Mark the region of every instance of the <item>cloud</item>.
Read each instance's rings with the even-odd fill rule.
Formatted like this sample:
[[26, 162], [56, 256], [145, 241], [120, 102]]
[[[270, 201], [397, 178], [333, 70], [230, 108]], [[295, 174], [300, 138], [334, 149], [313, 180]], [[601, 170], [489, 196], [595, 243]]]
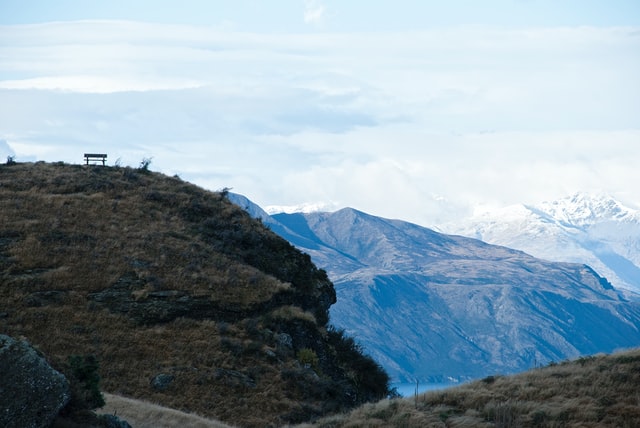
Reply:
[[103, 21], [0, 27], [0, 136], [14, 150], [18, 159], [81, 162], [84, 150], [107, 151], [110, 161], [121, 157], [121, 164], [136, 166], [143, 157], [153, 157], [152, 169], [175, 174], [213, 190], [229, 186], [260, 204], [287, 206], [321, 202], [358, 208], [371, 213], [428, 224], [453, 218], [477, 203], [529, 203], [552, 199], [575, 191], [595, 189], [634, 198], [640, 160], [640, 82], [639, 40], [637, 30], [621, 28], [496, 29], [479, 27], [390, 33], [257, 34], [222, 31], [216, 28]]
[[267, 198], [273, 201], [304, 193], [310, 201], [322, 200], [331, 201], [387, 217], [404, 219], [429, 226], [456, 220], [471, 212], [475, 204], [501, 205], [519, 203], [530, 203], [556, 199], [580, 190], [606, 191], [635, 206], [639, 200], [630, 198], [633, 192], [630, 183], [640, 179], [640, 172], [634, 170], [634, 162], [640, 161], [640, 131], [503, 132], [459, 135], [416, 132], [409, 124], [399, 124], [385, 130], [369, 128], [330, 136], [318, 134], [290, 137], [290, 144], [300, 149], [311, 149], [313, 162], [281, 173], [276, 192]]
[[151, 81], [143, 79], [116, 78], [99, 76], [65, 75], [67, 76], [61, 76], [41, 77], [16, 80], [8, 80], [0, 81], [0, 89], [26, 89], [53, 90], [88, 93], [104, 93], [142, 91], [150, 91], [184, 89], [195, 88], [200, 85], [197, 81], [162, 79], [155, 79]]
[[311, 24], [316, 26], [320, 25], [324, 22], [325, 14], [325, 6], [318, 0], [305, 0], [304, 21], [307, 24]]

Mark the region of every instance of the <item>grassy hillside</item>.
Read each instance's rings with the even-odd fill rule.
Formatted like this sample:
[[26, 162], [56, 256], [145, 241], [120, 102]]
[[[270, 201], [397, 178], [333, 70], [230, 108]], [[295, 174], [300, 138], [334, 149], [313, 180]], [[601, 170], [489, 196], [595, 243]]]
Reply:
[[96, 355], [104, 391], [146, 400], [243, 426], [265, 426], [306, 421], [386, 396], [388, 377], [376, 363], [363, 355], [353, 340], [327, 326], [329, 306], [335, 302], [335, 291], [325, 272], [316, 268], [307, 257], [227, 200], [224, 192], [207, 192], [176, 177], [168, 177], [141, 169], [37, 163], [0, 165], [0, 332], [18, 337], [25, 336], [63, 371], [70, 355]]
[[580, 358], [574, 361], [551, 365], [512, 376], [494, 376], [446, 390], [430, 392], [406, 399], [384, 400], [374, 404], [366, 404], [347, 414], [325, 418], [312, 425], [300, 425], [299, 428], [382, 427], [422, 428], [427, 427], [496, 427], [500, 428], [519, 427], [593, 427], [640, 428], [640, 349], [615, 354]]
[[[606, 427], [628, 428], [640, 426], [640, 349], [609, 355], [600, 355], [552, 365], [513, 376], [494, 376], [460, 386], [403, 399], [384, 400], [374, 404], [366, 404], [346, 414], [328, 417], [313, 424], [303, 424], [296, 428], [383, 427]], [[220, 423], [147, 403], [106, 394], [107, 405], [101, 411], [120, 415], [137, 427], [223, 427]]]

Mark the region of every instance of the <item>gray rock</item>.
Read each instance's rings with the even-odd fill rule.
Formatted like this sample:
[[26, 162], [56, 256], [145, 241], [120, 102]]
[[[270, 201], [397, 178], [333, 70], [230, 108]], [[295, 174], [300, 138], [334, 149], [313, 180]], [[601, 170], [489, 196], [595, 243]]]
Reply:
[[227, 384], [232, 386], [241, 387], [256, 388], [256, 381], [252, 377], [241, 372], [236, 370], [217, 368], [215, 374], [215, 379], [224, 381]]
[[129, 423], [121, 419], [115, 415], [104, 414], [99, 416], [100, 421], [102, 422], [104, 427], [109, 428], [132, 428]]
[[293, 341], [292, 336], [286, 333], [279, 333], [277, 337], [279, 347], [280, 346], [285, 347], [291, 349], [293, 346]]
[[193, 319], [207, 319], [228, 322], [234, 322], [260, 314], [283, 303], [278, 300], [279, 294], [270, 301], [265, 302], [249, 307], [227, 303], [219, 304], [207, 296], [193, 296], [184, 291], [178, 290], [157, 290], [142, 294], [136, 298], [133, 292], [144, 290], [147, 285], [146, 280], [139, 277], [134, 271], [124, 275], [109, 287], [95, 293], [90, 293], [88, 297], [92, 308], [107, 308], [112, 312], [126, 315], [139, 324], [147, 325], [169, 322], [179, 317], [187, 317]]
[[30, 428], [49, 427], [62, 408], [68, 403], [71, 395], [68, 381], [62, 374], [52, 368], [43, 357], [27, 341], [19, 341], [5, 335], [0, 335], [0, 404], [0, 427]]
[[155, 376], [151, 381], [151, 386], [156, 390], [165, 390], [168, 388], [175, 378], [173, 375], [161, 373]]
[[68, 297], [68, 291], [49, 290], [49, 291], [34, 292], [27, 296], [24, 300], [27, 306], [36, 307], [40, 307], [50, 305], [60, 304], [64, 302]]

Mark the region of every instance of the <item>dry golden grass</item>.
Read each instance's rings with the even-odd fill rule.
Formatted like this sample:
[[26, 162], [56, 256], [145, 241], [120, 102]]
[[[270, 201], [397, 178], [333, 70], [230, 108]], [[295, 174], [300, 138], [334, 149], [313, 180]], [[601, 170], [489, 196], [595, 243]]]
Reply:
[[518, 375], [489, 377], [482, 380], [443, 390], [430, 392], [414, 397], [381, 401], [374, 404], [366, 404], [346, 414], [328, 417], [313, 424], [297, 425], [300, 428], [381, 427], [497, 427], [501, 428], [514, 427], [601, 427], [634, 428], [640, 427], [640, 349], [612, 354], [580, 358], [576, 360], [529, 371]]
[[[359, 386], [343, 379], [354, 361], [338, 361], [326, 330], [327, 312], [317, 303], [321, 297], [331, 303], [333, 287], [324, 273], [313, 266], [308, 258], [230, 202], [221, 193], [205, 191], [179, 179], [128, 168], [93, 167], [41, 163], [0, 165], [0, 332], [26, 337], [62, 370], [69, 356], [94, 354], [99, 360], [103, 391], [138, 398], [244, 426], [275, 426], [349, 408], [358, 403], [347, 399]], [[142, 322], [150, 313], [161, 318], [168, 307], [150, 299], [156, 293], [205, 300], [224, 315], [198, 318], [190, 313], [157, 321]], [[135, 308], [109, 309], [91, 298], [92, 293], [112, 290], [118, 285], [135, 305], [153, 302], [134, 318]], [[296, 350], [311, 347], [319, 355], [325, 377], [311, 376], [296, 358]], [[166, 390], [156, 390], [149, 383], [159, 373], [171, 374], [175, 379]], [[281, 332], [297, 336], [293, 350], [281, 345]], [[365, 393], [358, 400], [368, 399]]]
[[245, 305], [261, 301], [290, 286], [244, 263], [239, 263], [208, 245], [185, 217], [210, 214], [222, 222], [233, 221], [239, 229], [251, 223], [241, 211], [215, 194], [205, 192], [179, 180], [154, 174], [139, 174], [128, 169], [88, 168], [77, 166], [37, 164], [18, 164], [0, 169], [1, 194], [0, 221], [4, 233], [18, 234], [22, 239], [11, 247], [11, 254], [19, 263], [11, 268], [27, 272], [35, 269], [46, 274], [39, 276], [41, 289], [74, 289], [94, 291], [106, 288], [124, 271], [134, 271], [143, 278], [162, 278], [164, 287], [208, 294], [215, 288], [215, 300]]
[[231, 426], [211, 419], [207, 419], [197, 415], [184, 412], [143, 401], [104, 393], [106, 405], [98, 410], [99, 413], [108, 414], [113, 414], [126, 421], [134, 428], [231, 428]]

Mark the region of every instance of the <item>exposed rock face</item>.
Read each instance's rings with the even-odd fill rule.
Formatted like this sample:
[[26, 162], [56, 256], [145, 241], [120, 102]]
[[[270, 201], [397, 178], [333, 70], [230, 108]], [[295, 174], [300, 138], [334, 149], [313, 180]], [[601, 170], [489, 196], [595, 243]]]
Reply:
[[[88, 295], [89, 299], [95, 307], [106, 308], [115, 313], [127, 315], [137, 323], [146, 325], [169, 322], [179, 317], [186, 317], [197, 320], [208, 319], [230, 322], [236, 322], [243, 319], [260, 315], [268, 311], [292, 302], [299, 304], [302, 308], [312, 311], [317, 318], [326, 323], [329, 307], [336, 301], [335, 292], [331, 283], [327, 281], [319, 281], [319, 285], [314, 290], [288, 290], [276, 294], [269, 300], [248, 306], [228, 303], [219, 304], [207, 296], [194, 296], [179, 290], [166, 290], [152, 291], [138, 297], [134, 293], [144, 289], [147, 283], [132, 272], [117, 280], [111, 287]], [[46, 299], [53, 301], [48, 295], [35, 293], [29, 296], [29, 301], [40, 302]], [[42, 303], [32, 303], [31, 306], [38, 306]]]
[[175, 378], [174, 376], [169, 374], [162, 373], [155, 376], [151, 381], [151, 386], [156, 390], [162, 391], [168, 388]]
[[109, 288], [89, 295], [90, 301], [98, 307], [105, 307], [113, 312], [127, 315], [140, 324], [150, 324], [168, 322], [180, 316], [188, 316], [194, 319], [219, 319], [227, 321], [235, 321], [242, 318], [244, 314], [243, 310], [226, 307], [220, 307], [204, 296], [190, 296], [187, 292], [176, 290], [164, 290], [147, 293], [144, 297], [136, 297], [131, 293], [143, 289], [146, 283], [133, 272], [122, 277]]
[[68, 402], [70, 398], [70, 392], [69, 383], [63, 375], [52, 368], [38, 352], [25, 341], [18, 341], [6, 335], [0, 335], [0, 372], [2, 376], [0, 384], [0, 427], [26, 427], [30, 428], [49, 427], [59, 412]]

